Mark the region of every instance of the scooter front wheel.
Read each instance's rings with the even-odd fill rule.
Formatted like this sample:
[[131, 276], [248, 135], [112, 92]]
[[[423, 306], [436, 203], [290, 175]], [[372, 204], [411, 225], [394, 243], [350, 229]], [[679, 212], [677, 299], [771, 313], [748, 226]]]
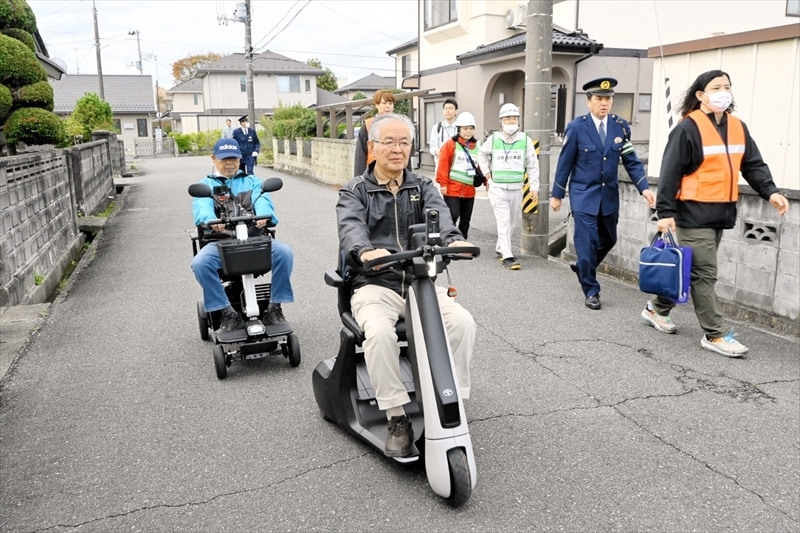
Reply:
[[466, 455], [461, 448], [455, 448], [448, 450], [447, 454], [450, 476], [451, 492], [447, 501], [450, 506], [457, 508], [461, 506], [468, 501], [471, 493], [471, 484], [470, 473]]
[[213, 355], [216, 372], [218, 379], [222, 380], [226, 378], [227, 374], [227, 364], [225, 351], [221, 345], [218, 344], [213, 347]]

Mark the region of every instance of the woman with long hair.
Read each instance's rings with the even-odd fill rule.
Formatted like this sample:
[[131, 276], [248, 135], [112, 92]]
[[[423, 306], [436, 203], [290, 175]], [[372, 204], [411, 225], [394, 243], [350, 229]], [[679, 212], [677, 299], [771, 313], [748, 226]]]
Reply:
[[[733, 330], [724, 329], [720, 302], [715, 290], [717, 279], [717, 254], [723, 231], [734, 227], [737, 215], [738, 181], [740, 174], [755, 191], [782, 215], [789, 211], [788, 200], [779, 193], [771, 174], [745, 124], [731, 113], [734, 109], [730, 76], [721, 70], [711, 70], [700, 75], [684, 94], [678, 108], [682, 118], [670, 135], [664, 152], [658, 185], [656, 206], [659, 232], [675, 231], [681, 245], [692, 247], [691, 295], [697, 318], [704, 332], [701, 347], [728, 357], [741, 357], [749, 349], [734, 338]], [[641, 314], [643, 321], [662, 332], [674, 333], [677, 327], [668, 315], [676, 304], [665, 297], [653, 297]]]

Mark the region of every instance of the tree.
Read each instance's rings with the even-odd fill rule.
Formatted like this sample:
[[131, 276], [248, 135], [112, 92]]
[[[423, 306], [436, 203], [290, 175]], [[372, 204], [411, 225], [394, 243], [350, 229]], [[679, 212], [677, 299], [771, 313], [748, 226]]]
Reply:
[[358, 91], [353, 95], [354, 96], [350, 99], [354, 101], [358, 100], [365, 99], [367, 98], [365, 94], [363, 92], [359, 91]]
[[332, 92], [338, 89], [338, 83], [336, 77], [329, 67], [323, 67], [321, 61], [316, 58], [312, 58], [307, 61], [309, 65], [317, 68], [324, 69], [325, 73], [317, 78], [317, 87]]
[[184, 82], [194, 77], [198, 69], [208, 65], [226, 56], [213, 52], [208, 52], [203, 54], [190, 55], [184, 58], [178, 60], [171, 64], [173, 77], [176, 84]]
[[87, 93], [77, 101], [72, 114], [67, 120], [72, 123], [67, 126], [69, 131], [79, 131], [85, 140], [91, 139], [91, 131], [101, 129], [115, 131], [115, 127], [112, 118], [112, 110], [109, 103], [100, 99], [96, 93]]
[[52, 113], [54, 98], [52, 87], [48, 84], [46, 74], [35, 54], [35, 46], [32, 34], [37, 31], [35, 16], [25, 0], [0, 0], [0, 123], [2, 130], [0, 137], [0, 147], [9, 142], [9, 153], [13, 154], [16, 150], [16, 143], [21, 142], [32, 145], [49, 144], [60, 144], [64, 138], [64, 130], [61, 120]]

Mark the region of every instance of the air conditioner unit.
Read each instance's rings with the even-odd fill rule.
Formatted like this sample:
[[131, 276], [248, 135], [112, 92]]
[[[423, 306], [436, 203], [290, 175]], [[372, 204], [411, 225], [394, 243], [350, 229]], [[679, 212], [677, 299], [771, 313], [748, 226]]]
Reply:
[[507, 29], [521, 29], [526, 27], [527, 5], [521, 4], [517, 6], [516, 13], [514, 9], [507, 10], [505, 17], [505, 24]]

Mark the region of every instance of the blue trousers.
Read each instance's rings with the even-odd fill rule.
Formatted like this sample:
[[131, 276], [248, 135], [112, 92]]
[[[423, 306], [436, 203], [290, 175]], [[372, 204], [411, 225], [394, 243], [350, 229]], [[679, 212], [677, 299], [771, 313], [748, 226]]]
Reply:
[[[216, 244], [210, 243], [201, 249], [193, 259], [191, 266], [197, 280], [203, 291], [205, 311], [211, 312], [227, 308], [230, 303], [224, 291], [218, 272], [222, 267], [220, 256]], [[272, 270], [270, 303], [289, 303], [294, 301], [293, 291], [290, 278], [293, 268], [293, 252], [288, 245], [273, 239], [272, 244]]]
[[256, 158], [251, 155], [249, 156], [243, 156], [240, 160], [239, 170], [246, 172], [248, 175], [252, 175], [253, 173], [255, 161]]
[[585, 296], [597, 296], [600, 291], [600, 286], [596, 278], [596, 269], [617, 242], [617, 225], [619, 216], [618, 212], [608, 215], [593, 215], [585, 213], [573, 212], [574, 226], [574, 243], [577, 255], [580, 282]]

